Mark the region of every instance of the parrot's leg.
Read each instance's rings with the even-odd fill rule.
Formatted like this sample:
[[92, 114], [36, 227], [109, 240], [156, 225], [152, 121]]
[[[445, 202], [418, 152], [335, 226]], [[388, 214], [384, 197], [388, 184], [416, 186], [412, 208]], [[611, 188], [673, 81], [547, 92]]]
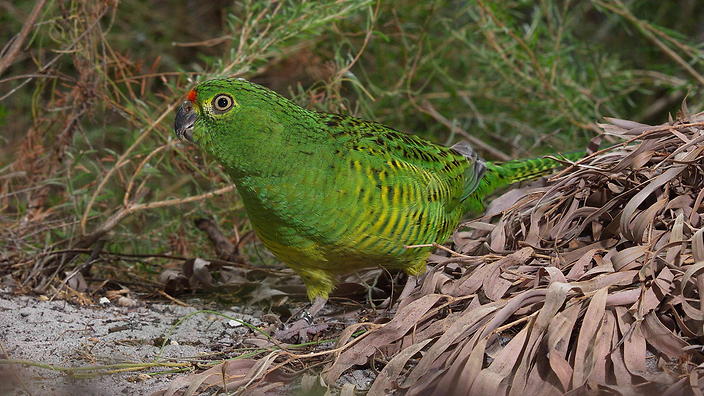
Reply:
[[403, 271], [410, 276], [418, 276], [426, 272], [427, 264], [427, 258], [430, 254], [429, 252], [427, 255], [422, 257], [404, 268], [403, 267]]
[[303, 319], [309, 322], [309, 325], [312, 325], [312, 321], [315, 316], [319, 313], [326, 304], [328, 300], [326, 298], [320, 297], [316, 297], [309, 309], [303, 311], [301, 315]]
[[276, 332], [275, 336], [280, 340], [289, 340], [297, 335], [300, 342], [306, 342], [309, 335], [313, 335], [328, 328], [328, 324], [314, 324], [314, 319], [317, 315], [327, 303], [329, 293], [333, 290], [333, 284], [332, 277], [328, 272], [317, 269], [310, 269], [294, 268], [304, 281], [307, 291], [309, 299], [312, 300], [312, 305], [306, 310], [302, 312], [299, 319], [287, 328]]
[[322, 297], [316, 297], [310, 309], [306, 310], [309, 316], [313, 316], [317, 315], [327, 302], [327, 299]]

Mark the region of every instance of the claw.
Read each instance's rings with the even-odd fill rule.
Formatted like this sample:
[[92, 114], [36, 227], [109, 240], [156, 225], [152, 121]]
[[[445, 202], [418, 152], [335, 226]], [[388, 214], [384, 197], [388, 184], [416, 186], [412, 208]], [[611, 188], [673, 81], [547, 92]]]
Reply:
[[289, 327], [275, 332], [275, 337], [281, 341], [286, 341], [293, 340], [297, 335], [300, 343], [309, 341], [309, 335], [315, 335], [327, 329], [329, 326], [325, 323], [314, 325], [314, 318], [325, 305], [327, 300], [318, 296], [311, 306], [310, 309], [304, 310], [300, 313], [300, 318]]
[[301, 315], [301, 320], [305, 320], [309, 325], [313, 325], [313, 316], [307, 311], [309, 310], [304, 310]]
[[277, 330], [274, 335], [279, 340], [285, 342], [293, 341], [298, 337], [298, 342], [303, 343], [310, 341], [310, 336], [313, 336], [327, 329], [329, 325], [324, 323], [316, 325], [312, 323], [312, 317], [309, 322], [306, 318], [302, 318], [294, 323], [289, 327], [285, 329]]

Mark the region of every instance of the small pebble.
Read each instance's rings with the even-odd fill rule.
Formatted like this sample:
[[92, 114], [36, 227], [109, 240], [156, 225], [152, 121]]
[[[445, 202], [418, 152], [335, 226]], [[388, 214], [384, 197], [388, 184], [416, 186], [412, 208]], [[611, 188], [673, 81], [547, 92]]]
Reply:
[[138, 302], [131, 298], [122, 296], [117, 299], [117, 305], [124, 307], [136, 307], [138, 304]]

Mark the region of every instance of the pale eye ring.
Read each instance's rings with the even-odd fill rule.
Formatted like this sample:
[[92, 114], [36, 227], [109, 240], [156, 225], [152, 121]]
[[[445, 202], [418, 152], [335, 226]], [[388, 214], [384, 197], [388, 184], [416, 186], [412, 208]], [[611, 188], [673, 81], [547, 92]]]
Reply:
[[220, 94], [213, 97], [212, 104], [213, 108], [219, 112], [224, 112], [229, 110], [234, 105], [234, 101], [232, 97], [226, 94]]

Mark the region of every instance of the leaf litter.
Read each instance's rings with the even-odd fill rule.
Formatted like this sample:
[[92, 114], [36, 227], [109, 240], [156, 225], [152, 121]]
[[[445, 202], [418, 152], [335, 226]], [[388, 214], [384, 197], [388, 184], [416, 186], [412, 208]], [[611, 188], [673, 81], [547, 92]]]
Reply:
[[337, 344], [312, 344], [308, 351], [292, 353], [286, 346], [255, 359], [227, 361], [204, 372], [178, 378], [163, 394], [194, 394], [201, 385], [261, 393], [274, 393], [297, 372], [322, 372], [316, 381], [333, 387], [348, 371], [366, 367], [376, 373], [367, 389], [370, 394], [454, 394], [499, 395], [586, 393], [607, 392], [626, 395], [656, 392], [668, 395], [688, 393], [701, 394], [704, 324], [704, 227], [702, 204], [704, 200], [704, 113], [689, 115], [684, 105], [679, 118], [656, 127], [613, 118], [600, 125], [604, 135], [623, 140], [619, 144], [597, 151], [568, 166], [541, 186], [515, 188], [494, 199], [483, 217], [466, 222], [454, 235], [451, 249], [440, 250], [431, 258], [427, 273], [411, 280], [384, 313], [367, 322], [353, 324], [336, 334]]

